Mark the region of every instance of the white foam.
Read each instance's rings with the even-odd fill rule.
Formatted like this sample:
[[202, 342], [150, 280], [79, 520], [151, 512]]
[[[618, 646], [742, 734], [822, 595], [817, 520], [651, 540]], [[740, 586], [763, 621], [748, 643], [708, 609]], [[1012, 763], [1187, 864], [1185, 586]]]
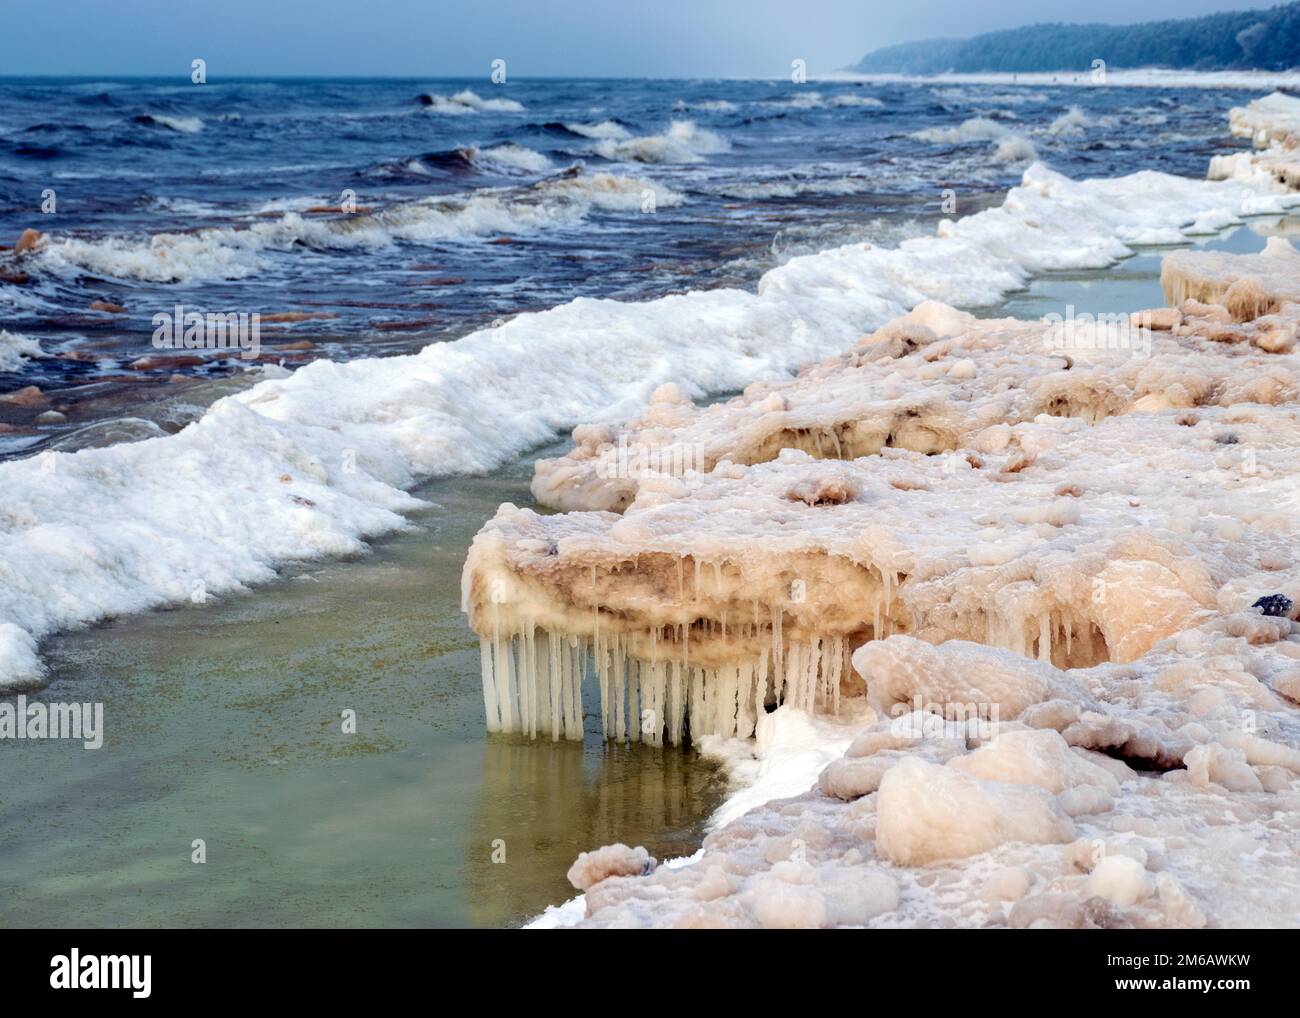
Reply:
[[1069, 107], [1067, 111], [1054, 119], [1048, 129], [1049, 133], [1053, 135], [1077, 135], [1083, 133], [1084, 129], [1091, 125], [1091, 120], [1078, 105]]
[[873, 97], [850, 94], [839, 94], [831, 98], [829, 105], [833, 107], [851, 107], [870, 108], [883, 107], [884, 103], [880, 100]]
[[1022, 136], [1014, 134], [1011, 134], [999, 141], [994, 153], [994, 161], [1006, 163], [1027, 162], [1038, 157], [1034, 145], [1027, 139]]
[[584, 137], [599, 140], [618, 140], [630, 137], [630, 133], [620, 124], [610, 119], [592, 124], [587, 124], [576, 122], [567, 122], [562, 125], [568, 130]]
[[912, 133], [911, 137], [921, 141], [939, 144], [959, 144], [983, 140], [997, 140], [1005, 136], [1008, 132], [1007, 128], [995, 121], [982, 117], [966, 119], [959, 125], [952, 127], [932, 127]]
[[692, 109], [708, 112], [733, 112], [739, 108], [736, 104], [727, 100], [705, 100], [697, 102], [688, 102], [684, 100], [678, 100], [674, 105], [674, 111], [682, 112]]
[[203, 122], [199, 117], [169, 116], [155, 113], [146, 115], [149, 121], [156, 124], [181, 133], [196, 133], [202, 130]]
[[38, 341], [22, 335], [0, 330], [0, 372], [12, 372], [21, 371], [28, 358], [42, 357], [42, 351]]
[[675, 120], [663, 134], [630, 138], [600, 140], [594, 147], [594, 151], [606, 159], [647, 163], [701, 163], [706, 156], [729, 150], [729, 143], [716, 133], [700, 128], [691, 120]]
[[771, 198], [787, 198], [809, 195], [843, 196], [870, 191], [874, 186], [872, 181], [863, 177], [842, 176], [831, 178], [809, 178], [787, 177], [769, 180], [758, 180], [721, 186], [715, 192], [722, 196], [751, 200]]
[[471, 160], [484, 168], [511, 172], [522, 171], [527, 173], [539, 174], [547, 172], [553, 168], [551, 161], [543, 154], [513, 142], [509, 142], [484, 149], [472, 148], [468, 150]]
[[426, 111], [437, 114], [459, 115], [482, 112], [523, 112], [525, 107], [517, 101], [503, 98], [484, 99], [471, 90], [466, 89], [449, 96], [434, 94], [426, 94]]
[[[465, 240], [501, 233], [512, 234], [578, 224], [594, 210], [637, 212], [647, 192], [654, 193], [657, 208], [681, 204], [682, 195], [641, 178], [596, 173], [555, 176], [526, 188], [485, 189], [462, 195], [451, 195], [398, 204], [345, 218], [320, 219], [289, 211], [275, 221], [260, 220], [243, 229], [224, 227], [184, 233], [161, 233], [145, 238], [111, 237], [100, 240], [51, 237], [38, 255], [46, 269], [68, 277], [87, 271], [114, 278], [170, 282], [245, 278], [264, 270], [266, 251], [290, 251], [296, 244], [318, 249], [379, 248], [400, 240], [418, 243]], [[480, 158], [499, 159], [523, 169], [545, 158], [522, 147], [504, 145], [478, 154]]]
[[960, 145], [981, 141], [997, 141], [993, 157], [995, 161], [1007, 163], [1028, 161], [1037, 157], [1032, 142], [997, 121], [984, 117], [973, 117], [956, 126], [943, 128], [936, 127], [914, 132], [911, 137], [928, 143]]

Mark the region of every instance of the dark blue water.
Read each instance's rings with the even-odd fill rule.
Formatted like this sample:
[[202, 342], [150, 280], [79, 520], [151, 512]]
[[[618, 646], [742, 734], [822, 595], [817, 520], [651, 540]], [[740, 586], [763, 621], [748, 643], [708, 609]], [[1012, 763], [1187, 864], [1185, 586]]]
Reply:
[[[126, 414], [181, 376], [210, 377], [243, 372], [249, 365], [232, 357], [150, 364], [152, 315], [182, 303], [188, 311], [311, 312], [313, 320], [263, 325], [266, 356], [291, 368], [319, 355], [340, 359], [402, 352], [462, 334], [501, 318], [587, 296], [637, 300], [677, 291], [727, 285], [752, 286], [764, 270], [790, 256], [853, 241], [888, 243], [933, 230], [948, 188], [961, 216], [998, 202], [1028, 164], [1022, 147], [998, 154], [1004, 140], [1022, 136], [1040, 159], [1072, 177], [1112, 176], [1147, 168], [1202, 178], [1210, 156], [1234, 147], [1225, 130], [1226, 110], [1250, 97], [1230, 91], [734, 81], [551, 80], [473, 81], [365, 80], [112, 80], [0, 79], [0, 242], [10, 244], [29, 226], [49, 235], [46, 247], [17, 261], [0, 251], [0, 328], [39, 340], [47, 356], [0, 375], [0, 392], [38, 384], [76, 422]], [[126, 314], [90, 310], [94, 300], [122, 306]], [[43, 194], [51, 189], [57, 211], [42, 213]]]

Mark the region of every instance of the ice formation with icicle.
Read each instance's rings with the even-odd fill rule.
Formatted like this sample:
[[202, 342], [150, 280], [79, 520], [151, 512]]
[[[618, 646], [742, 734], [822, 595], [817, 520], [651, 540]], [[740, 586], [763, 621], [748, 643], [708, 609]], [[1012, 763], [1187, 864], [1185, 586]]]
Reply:
[[464, 604], [482, 641], [488, 727], [558, 737], [581, 737], [581, 671], [591, 662], [607, 737], [695, 743], [777, 764], [792, 709], [834, 749], [802, 791], [721, 819], [690, 864], [637, 869], [626, 845], [585, 857], [619, 864], [582, 869], [582, 921], [591, 926], [1121, 926], [1294, 925], [1300, 905], [1300, 563], [1296, 551], [1300, 463], [1300, 253], [1276, 239], [1258, 256], [1182, 251], [1167, 257], [1161, 279], [1171, 306], [1112, 320], [982, 320], [930, 301], [789, 381], [757, 383], [729, 402], [699, 407], [666, 385], [641, 417], [620, 426], [579, 427], [570, 454], [538, 464], [533, 494], [557, 516], [505, 505], [476, 538], [464, 571]]
[[[1059, 345], [1050, 322], [982, 321], [928, 304], [795, 380], [704, 409], [665, 399], [629, 429], [637, 440], [690, 438], [707, 444], [711, 468], [681, 477], [642, 475], [621, 514], [599, 509], [547, 516], [506, 505], [477, 538], [466, 571], [467, 603], [491, 653], [509, 658], [516, 633], [597, 651], [602, 697], [639, 686], [641, 706], [670, 712], [647, 738], [750, 734], [778, 703], [845, 715], [853, 740], [804, 793], [767, 802], [715, 829], [691, 864], [584, 879], [584, 923], [595, 926], [705, 926], [968, 925], [1134, 927], [1295, 924], [1300, 907], [1300, 565], [1295, 548], [1300, 506], [1300, 367], [1294, 347], [1300, 312], [1300, 257], [1274, 243], [1259, 257], [1187, 252], [1171, 257], [1163, 278], [1182, 303], [1140, 316], [1143, 353]], [[841, 445], [773, 442], [793, 412], [841, 428]], [[899, 434], [908, 420], [927, 438], [844, 447], [843, 428], [867, 420], [871, 434]], [[959, 408], [942, 428], [929, 417], [943, 406]], [[607, 493], [593, 486], [584, 497], [606, 504]]]

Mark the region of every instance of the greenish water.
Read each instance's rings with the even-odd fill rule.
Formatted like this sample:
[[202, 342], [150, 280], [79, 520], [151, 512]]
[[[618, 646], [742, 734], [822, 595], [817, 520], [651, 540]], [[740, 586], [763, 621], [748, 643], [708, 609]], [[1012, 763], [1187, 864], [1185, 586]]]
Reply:
[[[469, 540], [503, 499], [527, 505], [531, 460], [489, 477], [440, 480], [418, 492], [435, 506], [412, 516], [412, 529], [378, 543], [370, 556], [297, 570], [253, 593], [121, 620], [51, 641], [46, 654], [55, 680], [32, 699], [104, 702], [106, 736], [99, 751], [62, 741], [0, 743], [0, 919], [4, 926], [497, 926], [515, 924], [574, 894], [563, 875], [579, 851], [617, 840], [644, 845], [660, 857], [693, 853], [724, 788], [713, 766], [688, 753], [606, 745], [593, 730], [583, 744], [534, 743], [484, 734], [477, 643], [459, 611], [459, 574]], [[343, 710], [356, 711], [357, 734], [343, 734]], [[206, 863], [191, 862], [194, 838], [206, 842]]]
[[[1131, 258], [1106, 269], [1048, 273], [1034, 280], [1025, 291], [1015, 294], [1002, 306], [978, 311], [980, 317], [1011, 316], [1024, 319], [1036, 319], [1051, 313], [1064, 314], [1066, 304], [1073, 305], [1077, 314], [1119, 313], [1164, 306], [1165, 302], [1160, 282], [1161, 261], [1166, 253], [1183, 248], [1144, 248]], [[1193, 249], [1249, 254], [1261, 251], [1270, 235], [1293, 235], [1296, 220], [1282, 217], [1263, 217], [1221, 235], [1202, 237], [1193, 245]]]
[[[45, 649], [54, 681], [33, 699], [104, 703], [106, 736], [99, 751], [68, 742], [0, 742], [0, 926], [499, 926], [516, 924], [573, 894], [563, 875], [579, 851], [615, 841], [644, 845], [661, 858], [692, 853], [725, 788], [714, 767], [689, 752], [606, 745], [592, 723], [581, 746], [484, 735], [477, 641], [459, 611], [459, 574], [470, 538], [503, 500], [528, 505], [531, 457], [487, 477], [442, 479], [417, 492], [433, 504], [411, 517], [411, 529], [376, 543], [370, 555], [296, 569], [251, 593], [122, 620], [52, 640]], [[1073, 304], [1079, 313], [1160, 306], [1159, 251], [1149, 251], [1106, 271], [1051, 274], [989, 314], [1037, 317]], [[1261, 221], [1203, 244], [1221, 250], [1258, 251], [1275, 225]], [[356, 711], [357, 733], [342, 732], [343, 710]], [[191, 862], [194, 839], [205, 841], [206, 863]]]

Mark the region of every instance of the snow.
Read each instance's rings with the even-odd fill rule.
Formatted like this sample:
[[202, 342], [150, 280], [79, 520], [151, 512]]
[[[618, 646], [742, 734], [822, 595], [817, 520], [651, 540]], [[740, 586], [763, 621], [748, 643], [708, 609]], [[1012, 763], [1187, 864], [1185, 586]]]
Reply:
[[[533, 625], [574, 642], [604, 640], [629, 668], [670, 662], [650, 701], [679, 673], [704, 687], [684, 708], [693, 739], [699, 703], [713, 726], [718, 699], [740, 719], [734, 675], [767, 676], [753, 693], [755, 740], [744, 744], [745, 727], [701, 740], [741, 786], [712, 822], [701, 853], [686, 866], [588, 884], [580, 926], [818, 928], [841, 926], [1179, 927], [1294, 926], [1300, 905], [1294, 850], [1300, 831], [1300, 562], [1295, 555], [1300, 443], [1295, 335], [1300, 258], [1278, 241], [1257, 256], [1173, 253], [1164, 280], [1182, 299], [1176, 308], [1123, 320], [1142, 341], [1127, 348], [1059, 344], [1054, 324], [978, 319], [930, 302], [791, 380], [757, 384], [732, 401], [698, 409], [667, 388], [635, 422], [603, 429], [603, 437], [702, 447], [699, 469], [615, 478], [620, 510], [575, 508], [549, 517], [506, 505], [477, 538], [465, 570], [466, 609], [483, 632], [483, 591], [496, 582], [493, 624], [502, 635]], [[605, 454], [582, 440], [566, 460], [585, 479], [567, 498], [609, 504], [605, 477], [578, 465]], [[547, 485], [558, 468], [539, 465]]]
[[566, 875], [570, 883], [582, 892], [602, 881], [614, 877], [641, 876], [653, 871], [658, 863], [643, 847], [633, 849], [622, 843], [603, 847], [594, 851], [581, 853]]

